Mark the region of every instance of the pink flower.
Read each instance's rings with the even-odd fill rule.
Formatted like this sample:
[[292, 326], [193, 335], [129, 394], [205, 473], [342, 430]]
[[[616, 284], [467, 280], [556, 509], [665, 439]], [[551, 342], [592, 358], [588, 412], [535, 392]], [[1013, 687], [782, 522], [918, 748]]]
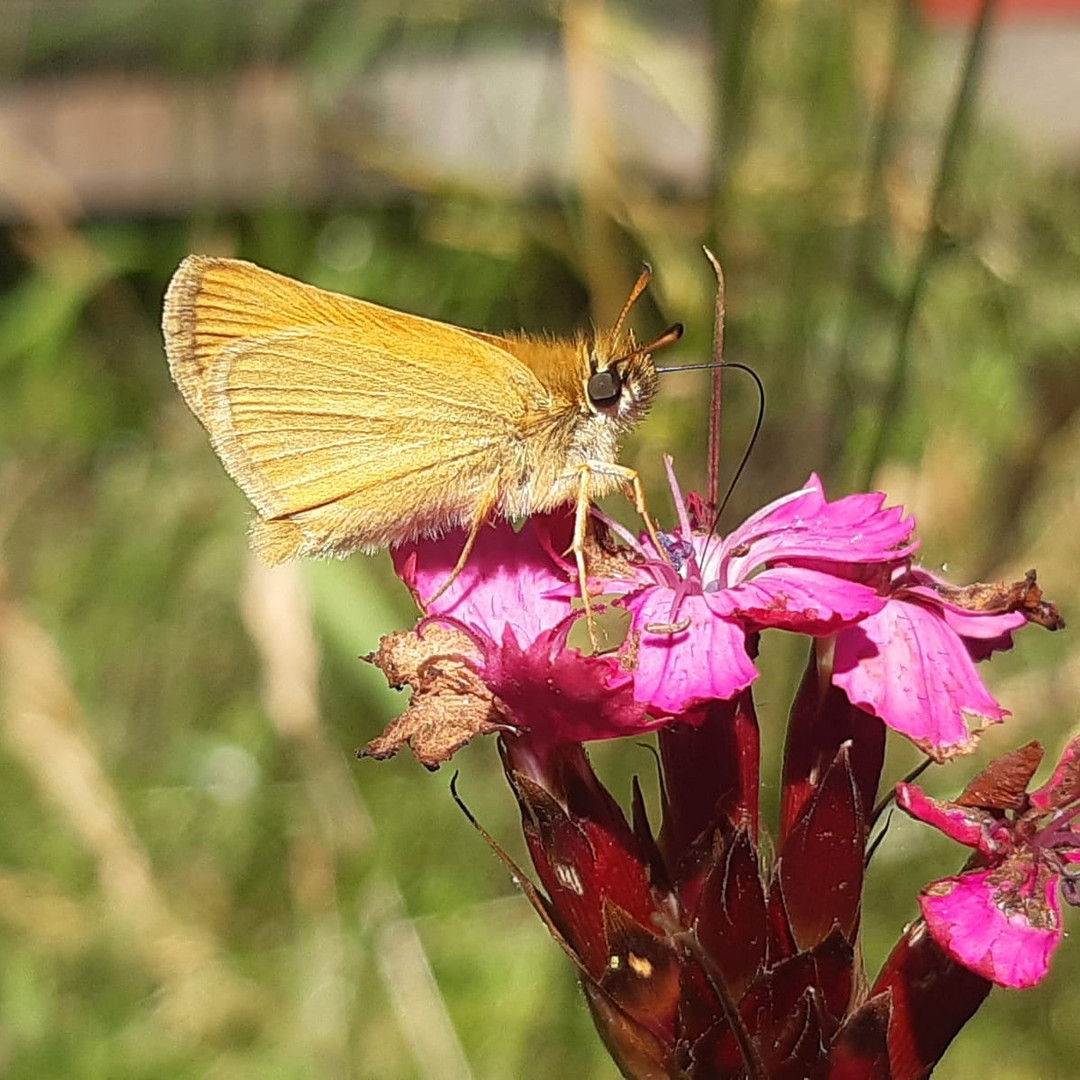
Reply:
[[[834, 656], [833, 683], [843, 689], [853, 704], [883, 719], [887, 725], [907, 737], [938, 762], [972, 750], [979, 732], [989, 723], [998, 723], [1009, 715], [985, 688], [974, 663], [1012, 645], [1011, 633], [1029, 620], [1016, 596], [1023, 585], [956, 588], [922, 569], [897, 566], [883, 608], [838, 634]], [[977, 588], [983, 606], [975, 606], [972, 597]], [[1033, 576], [1027, 582], [1035, 589]]]
[[567, 550], [571, 539], [572, 513], [533, 516], [517, 533], [507, 521], [483, 530], [461, 574], [432, 602], [427, 602], [448, 579], [461, 551], [458, 541], [422, 540], [393, 551], [396, 571], [430, 615], [428, 621], [457, 629], [471, 642], [470, 665], [503, 708], [513, 728], [548, 742], [582, 742], [642, 732], [655, 726], [633, 694], [633, 676], [612, 656], [587, 656], [567, 645], [567, 637], [580, 612], [571, 605], [577, 594], [576, 577], [557, 553]]
[[772, 627], [835, 640], [829, 677], [863, 713], [875, 715], [940, 760], [971, 748], [970, 717], [993, 723], [1007, 715], [983, 687], [973, 661], [1011, 644], [1011, 632], [1027, 620], [1062, 625], [1055, 607], [1043, 603], [1033, 575], [1015, 585], [954, 587], [911, 565], [913, 521], [900, 507], [883, 508], [884, 494], [859, 494], [827, 502], [819, 478], [757, 511], [725, 538], [696, 530], [666, 458], [679, 526], [652, 543], [608, 522], [629, 546], [621, 555], [601, 554], [591, 569], [605, 573], [598, 581], [631, 615], [631, 629], [617, 655], [587, 655], [566, 645], [578, 617], [576, 573], [563, 554], [571, 546], [572, 512], [536, 516], [517, 532], [506, 521], [482, 530], [462, 572], [445, 588], [461, 552], [459, 537], [413, 542], [394, 551], [395, 568], [428, 616], [414, 632], [390, 635], [373, 658], [395, 686], [412, 685], [414, 698], [405, 716], [367, 749], [374, 756], [387, 756], [407, 741], [428, 765], [444, 760], [476, 734], [512, 730], [549, 743], [589, 741], [639, 733], [694, 714], [709, 702], [733, 700], [756, 680], [757, 633]]
[[533, 640], [543, 632], [559, 626], [571, 615], [573, 596], [563, 561], [555, 554], [569, 547], [573, 515], [565, 513], [534, 516], [518, 532], [505, 520], [482, 530], [462, 571], [434, 601], [430, 599], [445, 585], [461, 553], [461, 533], [447, 538], [420, 540], [391, 549], [395, 570], [419, 604], [430, 615], [453, 619], [473, 632], [498, 642], [507, 630], [521, 644]]
[[817, 476], [812, 474], [805, 487], [770, 503], [724, 538], [695, 532], [668, 462], [669, 476], [680, 519], [679, 529], [661, 538], [667, 552], [659, 554], [647, 540], [624, 536], [640, 553], [634, 586], [619, 603], [632, 613], [632, 627], [622, 654], [635, 671], [635, 697], [657, 715], [678, 716], [712, 700], [733, 698], [757, 679], [751, 635], [765, 628], [780, 628], [824, 637], [879, 611], [886, 602], [874, 585], [911, 554], [913, 522], [898, 506], [882, 510], [884, 494], [854, 495], [829, 503]]
[[1036, 985], [1047, 973], [1051, 956], [1062, 938], [1060, 893], [1071, 903], [1078, 903], [1075, 868], [1080, 862], [1080, 835], [1076, 820], [1080, 810], [1080, 737], [1069, 743], [1054, 774], [1044, 786], [1029, 794], [1026, 789], [1044, 754], [1035, 741], [995, 761], [973, 780], [955, 802], [930, 798], [915, 784], [899, 784], [896, 791], [900, 807], [976, 851], [966, 869], [959, 874], [929, 884], [920, 895], [920, 906], [931, 935], [952, 958], [974, 972], [999, 985], [1020, 988]]

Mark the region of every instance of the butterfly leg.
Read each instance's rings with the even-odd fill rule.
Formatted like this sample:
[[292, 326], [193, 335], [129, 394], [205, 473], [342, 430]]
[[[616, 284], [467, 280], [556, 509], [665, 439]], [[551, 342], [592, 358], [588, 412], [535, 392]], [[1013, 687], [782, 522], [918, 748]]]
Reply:
[[499, 477], [496, 477], [485, 493], [479, 504], [463, 549], [454, 567], [448, 576], [430, 597], [420, 600], [421, 607], [426, 611], [436, 600], [444, 594], [462, 572], [477, 541], [480, 531], [487, 522], [496, 505], [499, 488]]
[[587, 463], [578, 470], [579, 478], [572, 545], [578, 576], [580, 594], [591, 644], [594, 652], [598, 652], [598, 642], [588, 586], [588, 579], [585, 549], [589, 512], [591, 505], [590, 478], [593, 472]]
[[614, 476], [620, 479], [627, 489], [637, 512], [642, 519], [653, 546], [659, 557], [670, 562], [666, 549], [662, 544], [654, 523], [648, 510], [644, 490], [638, 472], [631, 468], [612, 463], [589, 461], [580, 468], [599, 475]]
[[588, 579], [585, 549], [589, 511], [591, 507], [592, 486], [590, 481], [593, 476], [617, 477], [628, 489], [636, 510], [643, 520], [648, 533], [659, 556], [667, 560], [668, 556], [649, 513], [642, 484], [638, 473], [630, 468], [607, 462], [587, 461], [577, 468], [579, 479], [572, 548], [578, 573], [580, 591], [589, 634], [595, 652], [598, 648], [597, 635], [588, 586]]

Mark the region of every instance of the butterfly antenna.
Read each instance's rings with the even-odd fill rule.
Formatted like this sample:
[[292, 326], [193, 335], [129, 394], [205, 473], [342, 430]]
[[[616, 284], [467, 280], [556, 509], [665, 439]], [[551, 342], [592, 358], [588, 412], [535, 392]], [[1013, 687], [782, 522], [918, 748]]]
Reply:
[[[641, 345], [623, 354], [613, 361], [613, 365], [620, 364], [635, 356], [651, 353], [675, 343], [680, 340], [684, 332], [684, 326], [680, 323], [675, 323], [654, 340], [646, 344]], [[681, 368], [674, 369], [656, 369], [659, 370], [684, 370]]]
[[749, 460], [761, 431], [765, 414], [766, 394], [763, 382], [754, 369], [747, 365], [737, 362], [725, 361], [721, 363], [714, 362], [657, 367], [657, 374], [673, 372], [710, 369], [728, 371], [741, 371], [747, 374], [754, 382], [758, 392], [758, 406], [757, 417], [754, 428], [735, 473], [716, 512], [709, 535], [713, 532]]
[[637, 280], [612, 330], [612, 339], [617, 339], [630, 312], [635, 303], [648, 286], [652, 275], [652, 268], [646, 261]]

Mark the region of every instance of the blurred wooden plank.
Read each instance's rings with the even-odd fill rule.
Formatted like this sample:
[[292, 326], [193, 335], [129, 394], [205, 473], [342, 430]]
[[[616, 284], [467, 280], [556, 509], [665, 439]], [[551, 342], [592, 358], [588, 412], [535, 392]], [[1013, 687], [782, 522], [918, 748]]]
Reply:
[[0, 94], [0, 218], [34, 217], [33, 208], [44, 199], [72, 214], [121, 215], [186, 212], [202, 204], [247, 207], [285, 199], [303, 205], [325, 193], [325, 170], [315, 143], [313, 122], [305, 110], [295, 77], [286, 72], [252, 69], [227, 84], [212, 85], [112, 74], [91, 75], [14, 85]]
[[[569, 120], [564, 55], [549, 43], [516, 42], [512, 47], [478, 47], [447, 55], [402, 54], [350, 85], [333, 104], [315, 106], [309, 73], [258, 66], [204, 82], [161, 75], [91, 74], [17, 83], [0, 91], [0, 221], [187, 213], [200, 207], [245, 209], [268, 204], [313, 205], [342, 194], [380, 197], [387, 189], [410, 191], [457, 186], [512, 200], [575, 187], [578, 160]], [[672, 35], [653, 41], [632, 72], [613, 63], [608, 69], [613, 166], [637, 188], [673, 198], [702, 196], [709, 176], [708, 55], [703, 42]], [[980, 122], [1007, 129], [1038, 153], [1080, 163], [1080, 111], [1067, 107], [1080, 97], [1080, 18], [1006, 22], [996, 29], [985, 70]], [[939, 112], [957, 68], [964, 31], [952, 25], [939, 30], [919, 95], [928, 116]]]

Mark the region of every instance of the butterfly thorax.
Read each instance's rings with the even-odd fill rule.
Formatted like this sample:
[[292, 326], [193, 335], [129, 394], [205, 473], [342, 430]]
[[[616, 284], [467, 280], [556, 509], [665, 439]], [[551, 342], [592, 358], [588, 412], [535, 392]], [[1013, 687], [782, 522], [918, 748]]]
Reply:
[[[588, 464], [616, 464], [620, 439], [646, 414], [657, 390], [657, 375], [649, 354], [637, 352], [633, 336], [600, 331], [590, 335], [580, 334], [569, 340], [527, 336], [508, 336], [506, 345], [535, 375], [545, 391], [526, 416], [514, 468], [516, 475], [507, 485], [503, 500], [503, 511], [513, 516], [547, 510], [576, 497], [579, 467]], [[618, 486], [618, 478], [595, 475], [592, 485], [593, 495], [602, 495]]]

